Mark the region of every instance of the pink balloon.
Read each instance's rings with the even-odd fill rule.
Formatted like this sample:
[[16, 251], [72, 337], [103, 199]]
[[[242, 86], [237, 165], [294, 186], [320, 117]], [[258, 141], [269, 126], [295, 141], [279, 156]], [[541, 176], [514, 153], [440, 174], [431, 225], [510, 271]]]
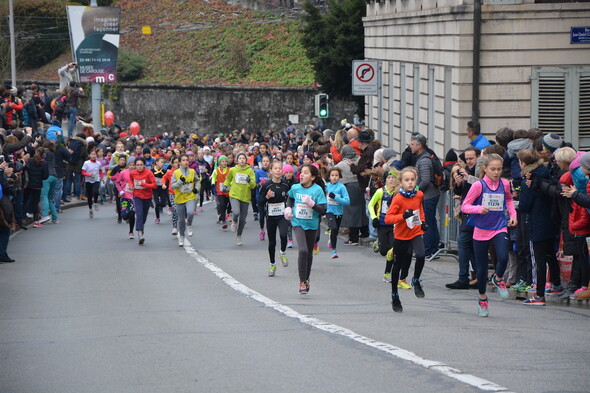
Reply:
[[139, 133], [140, 129], [140, 124], [134, 121], [130, 124], [129, 128], [132, 134], [135, 136]]
[[104, 119], [107, 126], [111, 126], [114, 121], [115, 116], [114, 115], [111, 111], [107, 111], [104, 115]]

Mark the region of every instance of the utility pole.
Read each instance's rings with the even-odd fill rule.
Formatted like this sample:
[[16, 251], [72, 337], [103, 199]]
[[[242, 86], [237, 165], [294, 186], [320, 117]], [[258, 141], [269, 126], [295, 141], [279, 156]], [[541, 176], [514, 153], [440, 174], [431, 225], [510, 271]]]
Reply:
[[[101, 119], [100, 117], [101, 113], [100, 109], [101, 99], [101, 87], [100, 83], [92, 82], [92, 111], [93, 127], [94, 133], [100, 132], [101, 126]], [[90, 7], [97, 7], [97, 0], [91, 0]]]
[[11, 74], [12, 86], [16, 87], [16, 54], [15, 41], [14, 18], [14, 7], [13, 0], [9, 0], [9, 26], [10, 38], [11, 60]]

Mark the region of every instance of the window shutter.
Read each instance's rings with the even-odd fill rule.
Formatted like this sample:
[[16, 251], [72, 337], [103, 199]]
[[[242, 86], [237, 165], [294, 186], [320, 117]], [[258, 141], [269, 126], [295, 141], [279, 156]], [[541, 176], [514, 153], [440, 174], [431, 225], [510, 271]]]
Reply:
[[545, 133], [555, 133], [564, 136], [564, 131], [566, 127], [566, 73], [540, 73], [538, 81], [538, 123], [537, 127]]
[[580, 143], [579, 147], [583, 150], [587, 150], [590, 149], [590, 72], [588, 73], [581, 73], [579, 76], [579, 90], [578, 95], [579, 99], [578, 112], [578, 130]]

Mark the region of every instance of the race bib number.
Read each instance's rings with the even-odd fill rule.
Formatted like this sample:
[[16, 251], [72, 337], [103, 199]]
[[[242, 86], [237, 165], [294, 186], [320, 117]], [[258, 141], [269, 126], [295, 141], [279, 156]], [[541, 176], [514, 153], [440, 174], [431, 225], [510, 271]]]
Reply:
[[406, 221], [408, 228], [412, 229], [417, 226], [422, 225], [422, 223], [420, 219], [420, 211], [418, 210], [414, 210], [412, 216], [407, 218]]
[[249, 182], [247, 181], [248, 175], [246, 174], [237, 173], [235, 176], [235, 182], [238, 184], [248, 184]]
[[381, 213], [385, 213], [387, 212], [389, 208], [388, 201], [382, 200], [381, 205]]
[[271, 216], [282, 216], [284, 212], [285, 208], [284, 203], [269, 203], [268, 206], [268, 215]]
[[327, 204], [332, 205], [338, 205], [338, 203], [335, 199], [331, 198], [328, 195], [327, 200]]
[[297, 204], [296, 206], [295, 217], [298, 219], [305, 219], [303, 220], [312, 219], [313, 217], [312, 208], [309, 207], [305, 204]]
[[189, 184], [185, 184], [181, 185], [180, 190], [181, 193], [188, 193], [192, 192], [193, 188], [193, 183], [187, 183]]
[[159, 187], [160, 186], [162, 185], [162, 178], [160, 178], [156, 177], [156, 183]]
[[95, 182], [99, 181], [99, 175], [97, 174], [93, 174], [90, 178], [91, 182]]
[[137, 189], [144, 189], [144, 187], [140, 185], [143, 181], [139, 180], [134, 180], [134, 188]]
[[482, 206], [487, 207], [491, 211], [504, 211], [504, 200], [505, 194], [498, 194], [484, 193], [482, 196]]

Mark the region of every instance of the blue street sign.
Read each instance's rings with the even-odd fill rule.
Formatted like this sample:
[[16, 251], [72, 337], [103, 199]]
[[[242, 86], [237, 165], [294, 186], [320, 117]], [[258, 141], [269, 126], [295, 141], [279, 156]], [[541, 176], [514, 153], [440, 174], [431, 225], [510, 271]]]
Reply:
[[590, 44], [590, 26], [587, 26], [583, 27], [571, 27], [570, 42], [572, 44]]

